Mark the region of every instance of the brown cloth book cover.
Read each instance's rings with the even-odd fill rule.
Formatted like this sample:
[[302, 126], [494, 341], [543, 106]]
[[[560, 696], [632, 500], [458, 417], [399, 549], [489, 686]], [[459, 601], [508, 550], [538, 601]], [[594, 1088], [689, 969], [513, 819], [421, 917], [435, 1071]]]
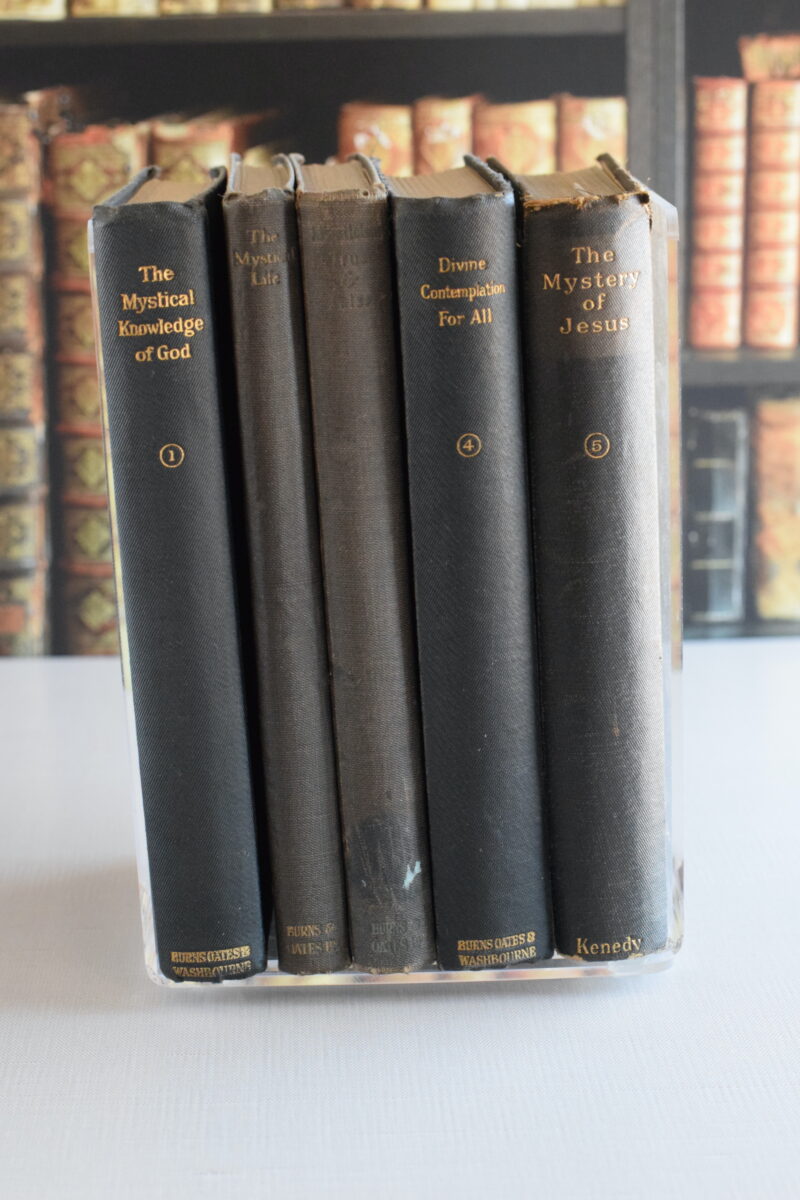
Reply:
[[694, 80], [694, 163], [690, 306], [688, 324], [689, 343], [700, 349], [733, 349], [741, 344], [742, 285], [745, 214], [745, 174], [748, 95], [746, 82], [742, 79], [725, 77], [699, 77]]

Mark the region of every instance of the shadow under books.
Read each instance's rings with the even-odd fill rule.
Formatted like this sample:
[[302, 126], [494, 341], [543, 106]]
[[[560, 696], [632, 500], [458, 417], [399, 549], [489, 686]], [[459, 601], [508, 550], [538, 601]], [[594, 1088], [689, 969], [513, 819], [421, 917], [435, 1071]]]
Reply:
[[[93, 870], [0, 880], [0, 911], [3, 915], [3, 945], [6, 962], [12, 964], [0, 993], [0, 1010], [31, 1008], [94, 1011], [128, 1011], [151, 1008], [154, 1003], [179, 1003], [180, 989], [159, 989], [148, 979], [144, 967], [136, 869], [133, 861], [121, 861]], [[194, 1002], [212, 1002], [215, 1007], [259, 1003], [273, 1010], [303, 1004], [344, 1003], [396, 1004], [400, 1000], [429, 1006], [473, 1003], [476, 997], [491, 995], [493, 1005], [524, 993], [531, 999], [598, 992], [598, 1001], [609, 988], [638, 992], [663, 985], [658, 974], [621, 979], [540, 980], [411, 987], [355, 985], [348, 989], [319, 987], [267, 990], [257, 987], [229, 988], [186, 988]]]

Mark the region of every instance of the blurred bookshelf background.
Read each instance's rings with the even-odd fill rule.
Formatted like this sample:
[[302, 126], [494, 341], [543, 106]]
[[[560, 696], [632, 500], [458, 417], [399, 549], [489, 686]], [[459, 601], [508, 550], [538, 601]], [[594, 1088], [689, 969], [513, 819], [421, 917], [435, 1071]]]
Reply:
[[389, 173], [441, 170], [459, 163], [465, 151], [497, 156], [518, 172], [572, 170], [608, 150], [681, 206], [684, 292], [684, 481], [685, 619], [689, 636], [800, 632], [800, 40], [790, 0], [752, 7], [734, 0], [711, 20], [698, 0], [667, 0], [632, 0], [626, 5], [430, 2], [360, 2], [347, 7], [254, 0], [71, 0], [0, 0], [0, 654], [115, 654], [117, 627], [86, 238], [90, 209], [149, 161], [177, 180], [197, 179], [236, 151], [255, 161], [279, 149], [301, 150], [311, 162], [360, 151], [380, 157]]

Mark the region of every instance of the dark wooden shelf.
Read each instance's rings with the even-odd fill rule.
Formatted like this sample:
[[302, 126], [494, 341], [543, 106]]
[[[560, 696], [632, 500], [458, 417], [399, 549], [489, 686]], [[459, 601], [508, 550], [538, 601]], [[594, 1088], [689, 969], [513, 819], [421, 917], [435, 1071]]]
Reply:
[[684, 637], [686, 641], [722, 639], [747, 637], [745, 638], [800, 636], [800, 621], [762, 621], [750, 620], [739, 623], [713, 625], [685, 623]]
[[685, 349], [683, 357], [683, 386], [694, 388], [783, 386], [800, 388], [800, 351], [771, 352], [742, 349], [728, 352], [704, 352]]
[[0, 21], [0, 53], [13, 48], [64, 47], [209, 43], [279, 42], [382, 39], [469, 38], [536, 36], [549, 37], [604, 35], [623, 35], [627, 24], [624, 7], [461, 12], [325, 10], [232, 15], [142, 18], [91, 18], [54, 21]]

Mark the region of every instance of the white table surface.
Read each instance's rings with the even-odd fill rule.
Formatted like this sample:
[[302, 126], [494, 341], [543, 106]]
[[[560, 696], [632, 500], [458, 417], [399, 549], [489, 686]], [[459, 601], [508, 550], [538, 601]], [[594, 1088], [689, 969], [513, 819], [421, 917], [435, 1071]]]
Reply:
[[116, 661], [0, 661], [0, 1196], [5, 1200], [146, 1200], [163, 1197], [385, 1198], [486, 1197], [798, 1199], [800, 1183], [800, 641], [690, 644], [685, 678], [687, 905], [687, 943], [671, 971], [648, 977], [429, 988], [180, 992], [155, 988], [142, 966], [121, 685]]

